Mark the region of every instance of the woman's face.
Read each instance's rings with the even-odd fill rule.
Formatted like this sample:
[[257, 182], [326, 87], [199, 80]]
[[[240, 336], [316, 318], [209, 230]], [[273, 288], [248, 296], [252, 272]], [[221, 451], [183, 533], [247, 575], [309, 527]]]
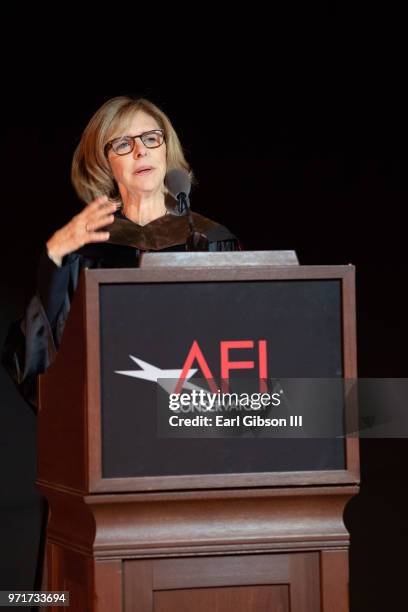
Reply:
[[[139, 195], [147, 195], [163, 191], [166, 172], [166, 142], [156, 148], [149, 148], [144, 145], [140, 138], [136, 138], [133, 151], [124, 155], [118, 155], [110, 148], [108, 156], [114, 178], [118, 184], [121, 193], [126, 192]], [[133, 136], [140, 135], [151, 130], [160, 129], [160, 127], [154, 118], [142, 111], [137, 111], [125, 134], [120, 134], [116, 136]]]

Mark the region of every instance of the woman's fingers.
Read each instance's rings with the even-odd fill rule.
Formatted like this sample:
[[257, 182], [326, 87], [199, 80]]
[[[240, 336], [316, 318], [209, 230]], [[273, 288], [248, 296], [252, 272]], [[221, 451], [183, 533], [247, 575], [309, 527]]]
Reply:
[[87, 232], [87, 242], [102, 242], [108, 240], [110, 236], [110, 233], [105, 231], [105, 232], [100, 231], [98, 232], [93, 231], [95, 232]]
[[105, 228], [109, 225], [114, 222], [115, 218], [113, 214], [118, 208], [117, 204], [107, 201], [107, 198], [100, 198], [88, 207], [85, 224], [86, 235], [85, 237], [86, 243], [93, 242], [102, 242], [108, 240], [111, 234], [107, 231], [97, 231]]
[[105, 201], [99, 203], [96, 201], [87, 207], [79, 216], [78, 222], [84, 223], [87, 231], [93, 231], [103, 227], [113, 222], [114, 218], [113, 214], [118, 209], [118, 205], [114, 203]]
[[[80, 228], [88, 233], [93, 232], [110, 224], [115, 220], [113, 214], [118, 209], [119, 204], [108, 200], [107, 196], [101, 196], [86, 206], [84, 210], [79, 214], [76, 220]], [[86, 241], [88, 242], [88, 237], [86, 237]]]
[[109, 203], [107, 196], [100, 196], [88, 204], [85, 208], [85, 210], [94, 210], [108, 203]]
[[95, 218], [88, 219], [85, 224], [85, 228], [87, 232], [92, 232], [105, 227], [110, 224], [113, 223], [115, 218], [113, 214], [106, 214], [102, 217], [99, 216]]
[[113, 213], [118, 209], [118, 205], [108, 200], [107, 196], [102, 196], [96, 199], [87, 206], [66, 225], [55, 233], [47, 243], [47, 248], [50, 256], [60, 258], [69, 253], [73, 252], [88, 243], [93, 242], [102, 242], [108, 240], [110, 235], [108, 231], [97, 231], [104, 229], [114, 221], [114, 217]]
[[88, 213], [93, 214], [99, 212], [103, 212], [107, 210], [109, 211], [113, 211], [117, 210], [120, 205], [116, 202], [109, 201], [105, 195], [101, 197], [96, 199], [92, 202], [86, 206], [83, 212], [84, 214]]

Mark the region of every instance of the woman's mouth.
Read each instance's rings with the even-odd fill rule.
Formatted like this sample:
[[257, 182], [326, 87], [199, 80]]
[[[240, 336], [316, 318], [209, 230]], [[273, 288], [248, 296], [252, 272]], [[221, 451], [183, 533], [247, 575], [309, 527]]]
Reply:
[[139, 168], [139, 169], [135, 171], [135, 174], [140, 175], [142, 175], [150, 173], [152, 170], [153, 172], [153, 168], [151, 167], [146, 166], [146, 167]]

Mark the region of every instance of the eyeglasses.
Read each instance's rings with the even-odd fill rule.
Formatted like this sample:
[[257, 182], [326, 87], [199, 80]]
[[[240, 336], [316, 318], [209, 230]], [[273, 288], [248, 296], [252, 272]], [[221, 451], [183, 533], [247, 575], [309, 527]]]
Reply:
[[106, 156], [111, 147], [115, 154], [120, 155], [125, 155], [131, 153], [134, 148], [136, 139], [140, 138], [143, 144], [148, 148], [156, 148], [161, 146], [165, 139], [163, 130], [159, 129], [143, 132], [142, 134], [134, 136], [124, 136], [116, 138], [106, 144], [104, 150]]

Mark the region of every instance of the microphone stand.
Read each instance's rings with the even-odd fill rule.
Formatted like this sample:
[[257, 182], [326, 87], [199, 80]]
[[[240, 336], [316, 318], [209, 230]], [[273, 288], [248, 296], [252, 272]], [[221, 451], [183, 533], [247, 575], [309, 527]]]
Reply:
[[188, 195], [182, 192], [178, 194], [178, 208], [180, 216], [187, 213], [187, 217], [189, 226], [189, 235], [186, 242], [186, 251], [208, 251], [209, 244], [208, 239], [205, 235], [200, 233], [196, 230], [192, 215]]

